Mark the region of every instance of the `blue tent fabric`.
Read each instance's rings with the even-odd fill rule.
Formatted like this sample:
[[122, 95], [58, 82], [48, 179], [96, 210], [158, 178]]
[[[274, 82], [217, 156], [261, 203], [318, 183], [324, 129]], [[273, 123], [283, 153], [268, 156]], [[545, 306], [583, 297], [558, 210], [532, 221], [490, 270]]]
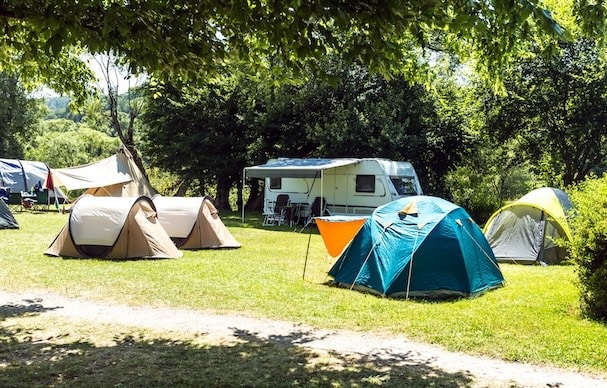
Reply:
[[0, 199], [0, 229], [18, 229], [19, 225], [7, 205], [4, 201]]
[[445, 200], [429, 196], [413, 196], [397, 200], [376, 209], [329, 272], [336, 283], [354, 288], [367, 290], [384, 296], [408, 297], [472, 296], [503, 285], [504, 280], [496, 259], [482, 231], [463, 208]]

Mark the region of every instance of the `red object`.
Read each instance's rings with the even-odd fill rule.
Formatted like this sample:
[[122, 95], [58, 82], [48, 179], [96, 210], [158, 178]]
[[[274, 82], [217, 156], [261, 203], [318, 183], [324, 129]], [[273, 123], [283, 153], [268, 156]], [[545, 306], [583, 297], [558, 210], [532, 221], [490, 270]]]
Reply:
[[49, 169], [46, 180], [44, 184], [44, 187], [48, 189], [54, 191], [54, 185], [52, 175], [50, 171]]

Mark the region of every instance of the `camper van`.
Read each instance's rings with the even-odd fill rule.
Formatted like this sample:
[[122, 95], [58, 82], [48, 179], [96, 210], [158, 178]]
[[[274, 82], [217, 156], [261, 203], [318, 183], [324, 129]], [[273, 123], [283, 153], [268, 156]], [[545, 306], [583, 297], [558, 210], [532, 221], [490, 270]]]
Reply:
[[420, 183], [412, 164], [408, 162], [374, 158], [357, 159], [351, 158], [327, 159], [304, 159], [281, 158], [270, 160], [263, 165], [245, 168], [244, 178], [261, 178], [265, 179], [264, 190], [264, 199], [267, 207], [276, 202], [279, 195], [286, 194], [290, 203], [312, 205], [315, 198], [324, 198], [327, 213], [334, 215], [369, 215], [377, 207], [402, 197], [422, 194]]

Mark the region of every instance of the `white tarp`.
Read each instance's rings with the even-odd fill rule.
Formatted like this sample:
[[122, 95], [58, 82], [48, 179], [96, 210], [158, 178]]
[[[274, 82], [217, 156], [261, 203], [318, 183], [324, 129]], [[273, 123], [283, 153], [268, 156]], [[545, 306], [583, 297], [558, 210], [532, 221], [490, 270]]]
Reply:
[[55, 186], [63, 186], [70, 190], [82, 189], [96, 187], [100, 187], [129, 182], [133, 179], [129, 173], [128, 165], [121, 163], [116, 154], [100, 161], [85, 165], [59, 169], [51, 169]]
[[124, 196], [131, 197], [146, 196], [151, 198], [155, 193], [148, 180], [142, 172], [137, 166], [127, 149], [122, 148], [115, 155], [97, 162], [85, 165], [59, 169], [51, 169], [55, 186], [64, 186], [70, 190], [79, 189], [87, 189], [85, 193], [97, 196], [112, 196], [117, 197]]

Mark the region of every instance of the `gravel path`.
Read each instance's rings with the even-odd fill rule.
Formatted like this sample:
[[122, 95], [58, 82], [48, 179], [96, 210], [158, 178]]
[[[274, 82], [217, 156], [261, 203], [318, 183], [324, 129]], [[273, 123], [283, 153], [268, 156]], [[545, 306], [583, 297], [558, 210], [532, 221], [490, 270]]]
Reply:
[[254, 334], [258, 337], [272, 341], [276, 338], [292, 338], [287, 346], [301, 346], [320, 351], [332, 351], [345, 354], [360, 355], [379, 361], [393, 359], [405, 365], [424, 364], [451, 374], [461, 372], [474, 377], [476, 387], [607, 387], [607, 380], [560, 369], [513, 363], [445, 351], [435, 346], [413, 342], [401, 336], [388, 337], [349, 331], [317, 330], [303, 325], [280, 321], [255, 319], [237, 315], [218, 315], [201, 311], [107, 305], [79, 299], [71, 299], [42, 292], [29, 292], [21, 294], [0, 291], [0, 306], [23, 306], [36, 305], [36, 310], [45, 314], [54, 315], [80, 320], [170, 331], [182, 331], [186, 333], [204, 333], [208, 339], [236, 339], [239, 333], [246, 332]]

